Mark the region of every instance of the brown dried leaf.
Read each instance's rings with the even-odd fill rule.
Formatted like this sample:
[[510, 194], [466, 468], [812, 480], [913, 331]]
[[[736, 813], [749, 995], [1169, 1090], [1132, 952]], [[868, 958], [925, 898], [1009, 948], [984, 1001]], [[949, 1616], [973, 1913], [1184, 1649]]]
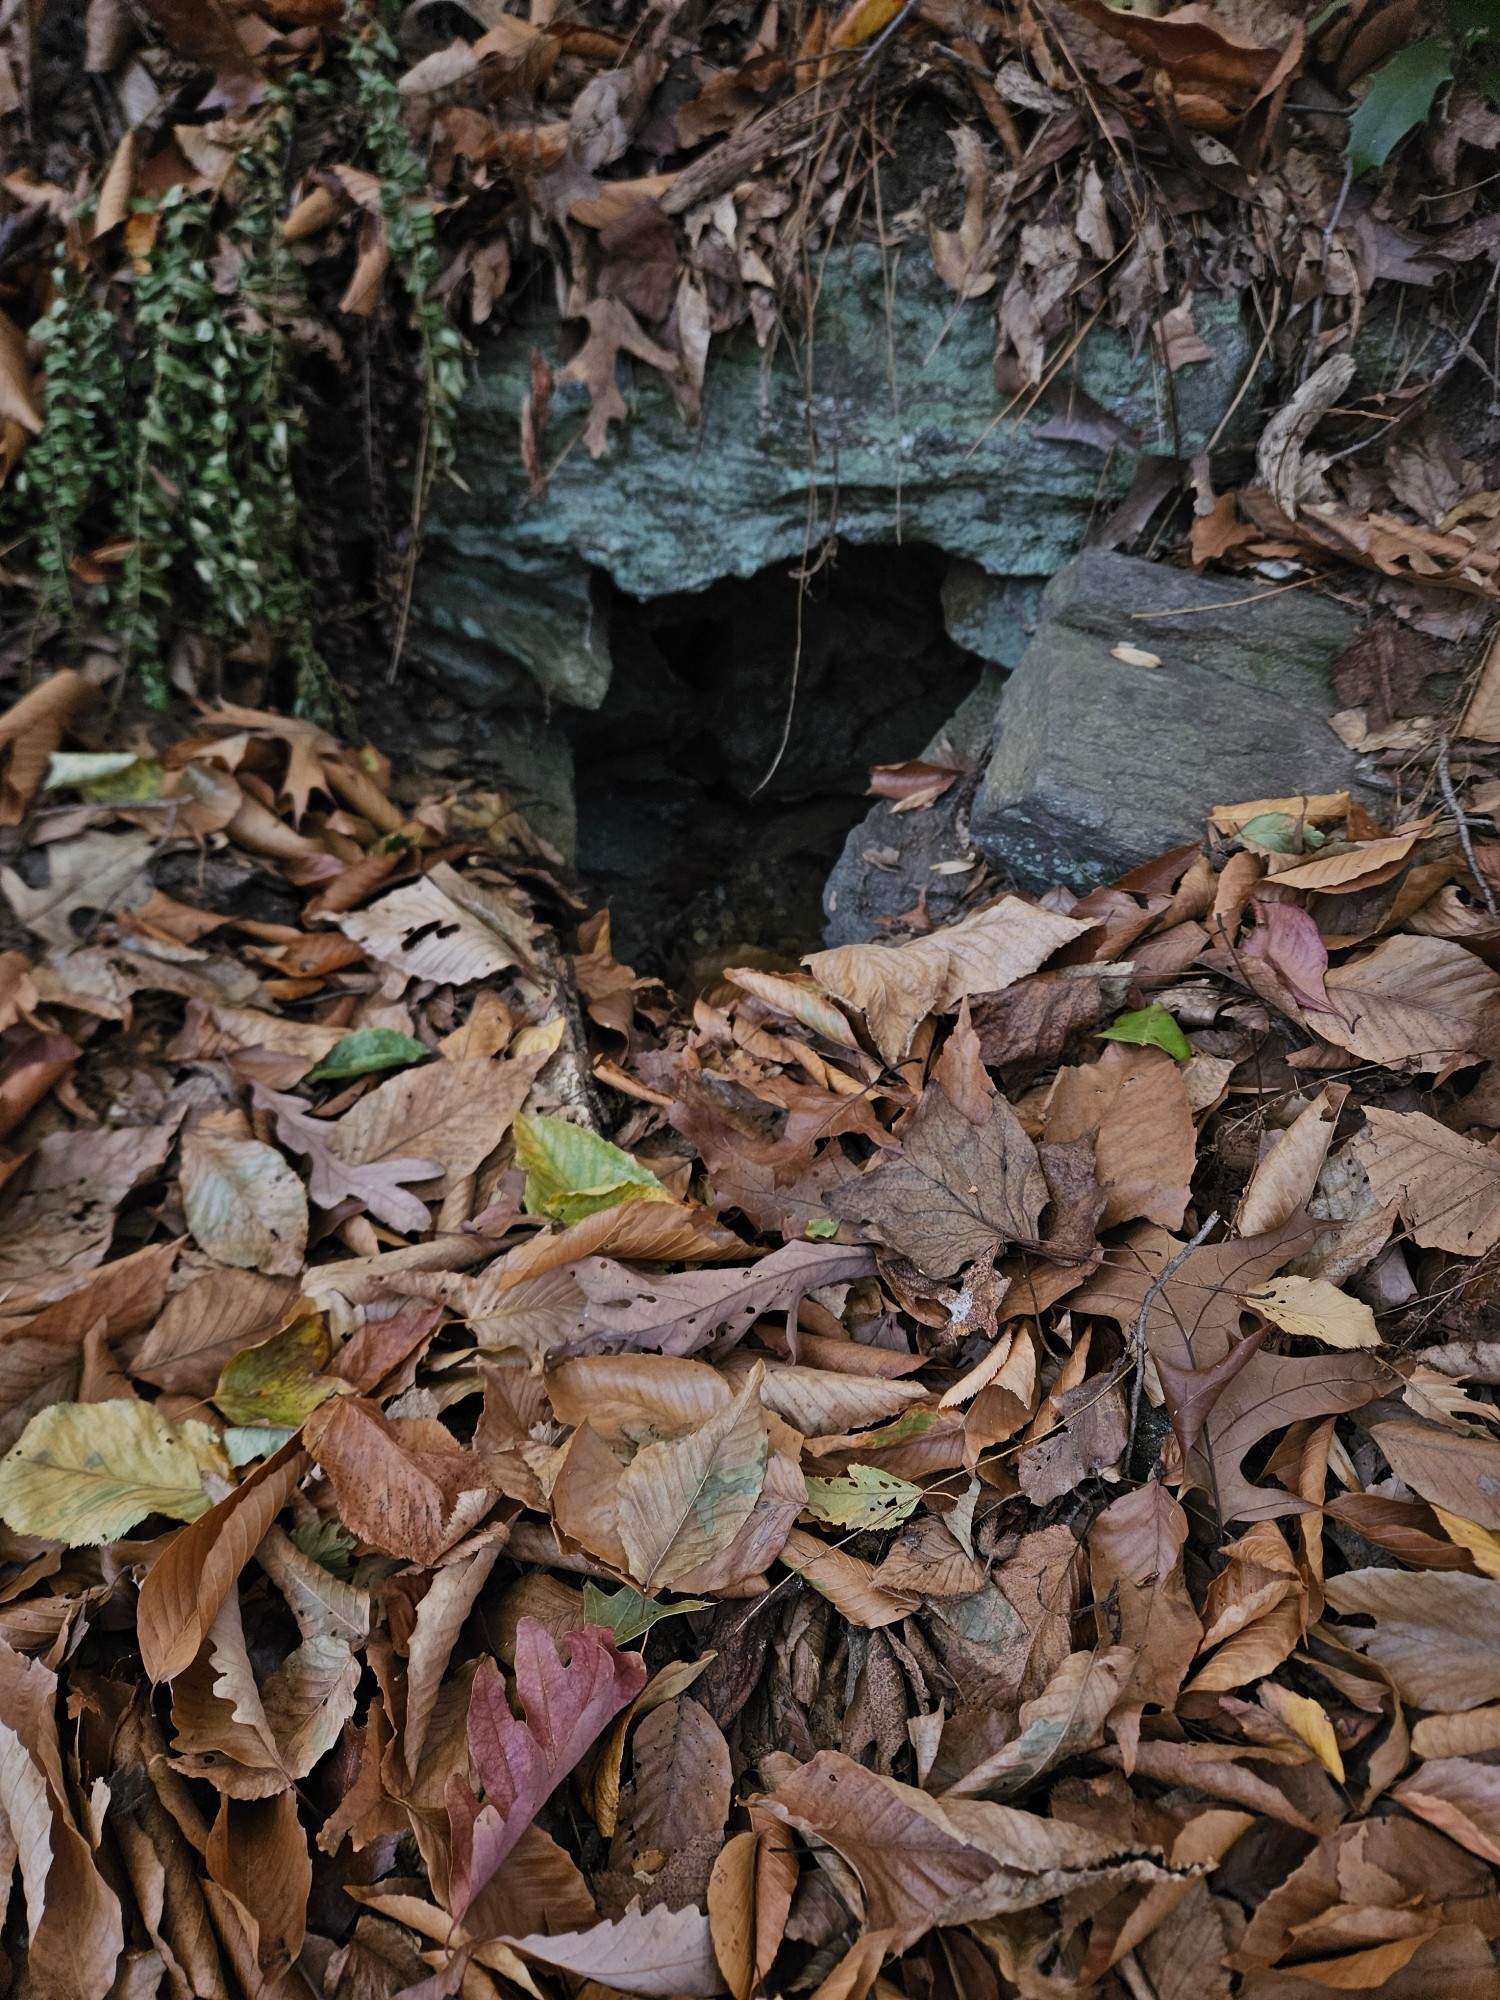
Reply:
[[1402, 1113], [1373, 1108], [1366, 1113], [1367, 1127], [1354, 1143], [1378, 1202], [1397, 1205], [1419, 1244], [1472, 1257], [1483, 1255], [1500, 1241], [1500, 1155], [1419, 1112]]
[[851, 945], [808, 955], [803, 961], [826, 991], [865, 1014], [873, 1041], [889, 1064], [904, 1058], [919, 1023], [929, 1014], [950, 1011], [967, 995], [998, 992], [1038, 969], [1058, 948], [1092, 928], [1090, 924], [1057, 915], [1008, 895], [991, 908], [901, 946]]
[[1415, 1574], [1383, 1569], [1364, 1569], [1329, 1578], [1325, 1586], [1329, 1603], [1343, 1615], [1369, 1614], [1375, 1618], [1374, 1629], [1350, 1627], [1342, 1636], [1384, 1667], [1406, 1700], [1420, 1707], [1460, 1712], [1500, 1698], [1500, 1582], [1483, 1577], [1436, 1571]]
[[1097, 1178], [1107, 1197], [1100, 1227], [1142, 1217], [1168, 1228], [1180, 1227], [1188, 1199], [1196, 1152], [1196, 1134], [1180, 1067], [1164, 1050], [1113, 1043], [1094, 1064], [1061, 1070], [1047, 1103], [1046, 1136], [1049, 1145], [1092, 1139]]
[[945, 1278], [977, 1258], [990, 1258], [1004, 1242], [1035, 1243], [1040, 1217], [1050, 1195], [1033, 1145], [1006, 1100], [996, 1093], [984, 1068], [965, 1006], [903, 1136], [899, 1159], [879, 1159], [872, 1170], [835, 1191], [826, 1205], [842, 1219], [870, 1224], [886, 1244], [902, 1252], [927, 1276]]
[[351, 1531], [374, 1547], [432, 1567], [479, 1524], [498, 1496], [480, 1453], [464, 1448], [440, 1422], [431, 1418], [388, 1418], [363, 1398], [345, 1396], [321, 1405], [304, 1424], [303, 1437], [332, 1483], [341, 1518]]
[[1115, 1500], [1096, 1517], [1087, 1537], [1096, 1620], [1102, 1637], [1135, 1650], [1136, 1658], [1112, 1719], [1115, 1733], [1125, 1753], [1128, 1776], [1133, 1745], [1139, 1740], [1140, 1712], [1148, 1704], [1171, 1708], [1202, 1637], [1202, 1625], [1185, 1585], [1183, 1559], [1189, 1524], [1182, 1508], [1160, 1483], [1151, 1482]]
[[1367, 1060], [1406, 1070], [1447, 1070], [1480, 1060], [1488, 1051], [1484, 1018], [1500, 994], [1500, 977], [1462, 946], [1446, 939], [1400, 934], [1383, 942], [1362, 958], [1329, 970], [1325, 984], [1335, 1012], [1317, 1016], [1318, 1031], [1325, 1039]]

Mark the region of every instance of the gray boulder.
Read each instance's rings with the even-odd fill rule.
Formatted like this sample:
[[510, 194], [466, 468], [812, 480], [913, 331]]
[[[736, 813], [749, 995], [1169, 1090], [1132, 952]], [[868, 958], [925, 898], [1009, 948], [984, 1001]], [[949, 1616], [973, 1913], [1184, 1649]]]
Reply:
[[[1329, 669], [1356, 633], [1352, 616], [1308, 590], [1261, 590], [1103, 551], [1087, 551], [1058, 573], [1041, 597], [1041, 623], [998, 701], [993, 748], [971, 811], [972, 836], [991, 864], [1025, 886], [1099, 884], [1197, 835], [1211, 806], [1250, 798], [1359, 787], [1361, 766], [1326, 724], [1340, 704], [1329, 684]], [[1122, 642], [1159, 656], [1160, 666], [1130, 664], [1112, 655]]]

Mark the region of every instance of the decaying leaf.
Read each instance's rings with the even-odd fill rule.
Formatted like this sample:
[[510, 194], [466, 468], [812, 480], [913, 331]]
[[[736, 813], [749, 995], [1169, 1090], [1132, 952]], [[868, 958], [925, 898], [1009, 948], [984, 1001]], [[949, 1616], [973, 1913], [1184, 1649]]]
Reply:
[[902, 946], [851, 945], [809, 955], [804, 961], [825, 990], [865, 1015], [874, 1043], [889, 1064], [902, 1060], [917, 1026], [928, 1014], [952, 1011], [967, 994], [998, 992], [1039, 968], [1052, 953], [1090, 927], [1085, 923], [1050, 913], [1011, 896], [975, 916]]
[[1008, 1104], [989, 1083], [965, 1007], [903, 1139], [900, 1159], [879, 1158], [872, 1170], [829, 1196], [826, 1206], [841, 1218], [871, 1224], [881, 1240], [910, 1258], [927, 1275], [942, 1279], [979, 1257], [990, 1257], [1004, 1243], [1035, 1241], [1048, 1190], [1034, 1146]]

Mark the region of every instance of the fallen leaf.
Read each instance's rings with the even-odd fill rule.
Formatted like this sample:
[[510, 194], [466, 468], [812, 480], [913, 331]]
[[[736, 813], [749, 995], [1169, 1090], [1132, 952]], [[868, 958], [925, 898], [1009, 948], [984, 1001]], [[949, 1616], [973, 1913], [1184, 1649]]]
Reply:
[[668, 2000], [678, 1995], [710, 1997], [722, 1990], [707, 1917], [693, 1906], [670, 1912], [664, 1904], [644, 1912], [633, 1903], [619, 1920], [602, 1922], [581, 1933], [515, 1938], [509, 1941], [513, 1949], [534, 1962], [608, 1985], [610, 1991], [641, 1996], [646, 2000]]
[[74, 926], [74, 916], [86, 912], [116, 912], [138, 907], [153, 893], [145, 870], [156, 843], [150, 834], [132, 830], [122, 834], [87, 833], [75, 839], [53, 843], [47, 848], [48, 880], [44, 887], [32, 888], [9, 866], [0, 871], [0, 884], [19, 922], [47, 943], [64, 950], [79, 943], [82, 933]]
[[153, 1513], [188, 1522], [206, 1513], [212, 1503], [202, 1475], [224, 1477], [228, 1469], [211, 1427], [195, 1420], [173, 1426], [153, 1405], [133, 1399], [98, 1403], [54, 1403], [36, 1415], [0, 1465], [0, 1518], [17, 1533], [47, 1536], [71, 1546], [112, 1543]]
[[682, 371], [676, 356], [649, 339], [627, 306], [619, 300], [602, 296], [587, 303], [576, 316], [586, 319], [590, 331], [584, 345], [560, 373], [557, 380], [586, 386], [590, 397], [590, 414], [583, 438], [592, 458], [599, 459], [609, 450], [609, 423], [627, 418], [628, 409], [617, 382], [618, 356], [622, 350], [661, 372], [670, 383], [678, 380]]
[[669, 1587], [728, 1547], [753, 1512], [765, 1475], [769, 1448], [761, 1408], [762, 1368], [756, 1365], [739, 1394], [683, 1438], [644, 1446], [626, 1468], [619, 1490], [616, 1524], [633, 1578], [645, 1588]]
[[[1305, 1502], [1247, 1481], [1239, 1463], [1252, 1444], [1282, 1424], [1358, 1407], [1378, 1394], [1388, 1378], [1383, 1366], [1365, 1353], [1303, 1358], [1255, 1352], [1217, 1389], [1190, 1466], [1191, 1478], [1215, 1494], [1223, 1519], [1259, 1520], [1302, 1510]], [[1238, 1341], [1242, 1299], [1262, 1285], [1311, 1238], [1307, 1225], [1293, 1222], [1276, 1232], [1192, 1249], [1151, 1300], [1144, 1329], [1148, 1348], [1157, 1364], [1191, 1375], [1220, 1368]], [[1128, 1262], [1095, 1274], [1069, 1300], [1075, 1311], [1107, 1313], [1130, 1337], [1159, 1275], [1181, 1246], [1164, 1233], [1141, 1230], [1128, 1243]]]
[[1464, 1435], [1426, 1424], [1396, 1420], [1373, 1425], [1371, 1433], [1399, 1480], [1436, 1506], [1492, 1531], [1500, 1530], [1500, 1444], [1486, 1436]]
[[222, 1367], [250, 1343], [250, 1335], [274, 1328], [296, 1292], [290, 1279], [267, 1277], [248, 1270], [230, 1268], [211, 1271], [172, 1296], [131, 1361], [132, 1374], [166, 1391], [207, 1398], [218, 1380]]
[[1244, 1237], [1279, 1228], [1291, 1220], [1311, 1199], [1349, 1091], [1345, 1084], [1328, 1083], [1259, 1159], [1244, 1192], [1236, 1216], [1236, 1232]]
[[902, 946], [849, 945], [810, 955], [804, 960], [823, 989], [865, 1015], [874, 1042], [888, 1064], [904, 1058], [917, 1027], [928, 1014], [952, 1011], [966, 995], [998, 992], [1039, 968], [1054, 951], [1092, 927], [1008, 896], [991, 908]]
[[841, 1478], [807, 1479], [807, 1512], [818, 1522], [852, 1531], [869, 1528], [888, 1529], [897, 1526], [912, 1513], [922, 1497], [922, 1489], [879, 1468], [853, 1463]]
[[1451, 1130], [1426, 1114], [1370, 1108], [1366, 1113], [1367, 1126], [1355, 1142], [1358, 1156], [1378, 1202], [1396, 1205], [1419, 1245], [1481, 1256], [1500, 1242], [1500, 1155]]
[[[415, 883], [396, 889], [364, 909], [340, 912], [337, 926], [372, 958], [416, 978], [458, 984], [488, 978], [528, 962], [523, 940], [529, 929], [524, 920], [497, 901], [479, 901], [477, 884], [466, 891], [452, 869], [443, 877], [434, 869]], [[449, 879], [459, 886], [460, 901], [446, 891]]]
[[583, 1126], [555, 1117], [521, 1117], [515, 1121], [517, 1163], [526, 1173], [525, 1200], [526, 1210], [571, 1225], [626, 1200], [666, 1201], [671, 1198], [658, 1179], [622, 1151]]
[[1096, 1617], [1102, 1639], [1133, 1649], [1135, 1659], [1112, 1718], [1115, 1734], [1125, 1752], [1127, 1776], [1139, 1737], [1141, 1712], [1148, 1704], [1171, 1708], [1202, 1638], [1202, 1624], [1185, 1586], [1183, 1559], [1189, 1524], [1181, 1506], [1159, 1483], [1152, 1482], [1114, 1500], [1094, 1520], [1087, 1538]]
[[755, 1265], [650, 1276], [607, 1258], [587, 1258], [574, 1267], [574, 1278], [587, 1299], [589, 1325], [625, 1345], [681, 1356], [705, 1347], [723, 1328], [741, 1336], [765, 1313], [786, 1309], [794, 1318], [801, 1299], [821, 1287], [869, 1276], [875, 1268], [874, 1254], [866, 1247], [814, 1242], [788, 1242]]
[[1447, 1070], [1480, 1060], [1485, 1051], [1483, 1018], [1500, 994], [1500, 977], [1462, 946], [1445, 939], [1401, 934], [1386, 940], [1363, 957], [1330, 970], [1325, 982], [1333, 1012], [1318, 1015], [1318, 1033], [1366, 1060], [1405, 1070]]
[[1169, 1228], [1179, 1227], [1187, 1205], [1196, 1151], [1196, 1137], [1181, 1070], [1169, 1055], [1156, 1048], [1119, 1046], [1109, 1047], [1095, 1064], [1060, 1071], [1047, 1102], [1045, 1131], [1048, 1144], [1066, 1144], [1085, 1138], [1093, 1143], [1096, 1176], [1107, 1197], [1099, 1226], [1103, 1227], [1141, 1216]]
[[257, 1140], [230, 1136], [200, 1128], [187, 1133], [182, 1142], [180, 1176], [184, 1212], [191, 1232], [201, 1248], [221, 1263], [256, 1269], [270, 1276], [299, 1273], [306, 1253], [308, 1222], [306, 1190], [279, 1152]]
[[339, 1159], [362, 1171], [381, 1165], [389, 1172], [395, 1160], [409, 1168], [412, 1155], [436, 1158], [444, 1189], [473, 1171], [501, 1144], [544, 1059], [534, 1056], [505, 1062], [470, 1059], [441, 1063], [390, 1078], [365, 1095], [339, 1120], [333, 1150]]
[[472, 1686], [467, 1727], [469, 1754], [481, 1787], [478, 1797], [456, 1772], [445, 1793], [453, 1851], [449, 1905], [460, 1920], [549, 1797], [617, 1713], [639, 1693], [647, 1674], [640, 1656], [620, 1652], [611, 1633], [592, 1627], [569, 1635], [570, 1656], [566, 1668], [550, 1636], [537, 1620], [526, 1618], [518, 1626], [516, 1645], [516, 1687], [526, 1720], [512, 1715], [501, 1676], [492, 1661], [483, 1662]]
[[1082, 1750], [1095, 1748], [1103, 1739], [1104, 1724], [1131, 1678], [1137, 1660], [1134, 1647], [1116, 1646], [1097, 1652], [1076, 1652], [1065, 1658], [1038, 1697], [1021, 1705], [1017, 1738], [958, 1778], [945, 1797], [1007, 1797], [1033, 1783], [1051, 1765]]
[[1460, 1712], [1500, 1698], [1500, 1656], [1495, 1648], [1500, 1629], [1500, 1581], [1448, 1572], [1407, 1573], [1364, 1568], [1327, 1579], [1328, 1602], [1343, 1615], [1369, 1614], [1376, 1620], [1373, 1628], [1349, 1627], [1342, 1636], [1385, 1668], [1405, 1699], [1419, 1707]]
[[426, 1230], [432, 1220], [426, 1203], [402, 1184], [408, 1180], [435, 1180], [443, 1170], [439, 1161], [422, 1157], [384, 1157], [356, 1165], [338, 1149], [340, 1126], [315, 1118], [301, 1100], [253, 1083], [252, 1096], [257, 1106], [274, 1114], [278, 1136], [288, 1148], [306, 1157], [310, 1163], [307, 1193], [318, 1206], [333, 1210], [348, 1198], [357, 1201], [388, 1226], [410, 1232]]
[[1493, 1766], [1455, 1757], [1428, 1760], [1392, 1791], [1392, 1798], [1485, 1861], [1500, 1866], [1500, 1774]]
[[1245, 1301], [1285, 1332], [1339, 1349], [1370, 1348], [1383, 1344], [1371, 1307], [1325, 1281], [1284, 1275], [1248, 1295]]
[[1034, 1147], [1005, 1099], [995, 1091], [984, 1068], [965, 1007], [902, 1138], [900, 1158], [878, 1159], [873, 1169], [830, 1194], [826, 1204], [838, 1217], [872, 1226], [884, 1242], [903, 1253], [925, 1274], [940, 1279], [1009, 1242], [1034, 1243], [1049, 1192]]
[[376, 1547], [431, 1566], [478, 1525], [493, 1505], [498, 1493], [486, 1472], [482, 1455], [464, 1447], [436, 1418], [388, 1418], [361, 1397], [342, 1397], [319, 1405], [304, 1424], [304, 1439], [332, 1483], [341, 1519], [356, 1535]]

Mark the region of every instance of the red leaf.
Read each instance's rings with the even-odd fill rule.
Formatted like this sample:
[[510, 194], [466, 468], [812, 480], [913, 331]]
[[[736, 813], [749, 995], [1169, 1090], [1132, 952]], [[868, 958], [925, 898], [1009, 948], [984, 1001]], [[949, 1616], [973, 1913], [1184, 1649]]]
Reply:
[[449, 1781], [446, 1798], [450, 1821], [452, 1858], [448, 1906], [460, 1920], [473, 1899], [494, 1874], [548, 1798], [612, 1720], [641, 1691], [647, 1676], [642, 1656], [620, 1651], [607, 1627], [592, 1626], [568, 1635], [570, 1657], [566, 1668], [546, 1627], [537, 1618], [523, 1617], [517, 1628], [515, 1662], [517, 1689], [527, 1717], [523, 1724], [511, 1713], [503, 1680], [493, 1660], [486, 1660], [475, 1677], [468, 1715], [468, 1753], [483, 1788], [480, 1799], [457, 1773]]

